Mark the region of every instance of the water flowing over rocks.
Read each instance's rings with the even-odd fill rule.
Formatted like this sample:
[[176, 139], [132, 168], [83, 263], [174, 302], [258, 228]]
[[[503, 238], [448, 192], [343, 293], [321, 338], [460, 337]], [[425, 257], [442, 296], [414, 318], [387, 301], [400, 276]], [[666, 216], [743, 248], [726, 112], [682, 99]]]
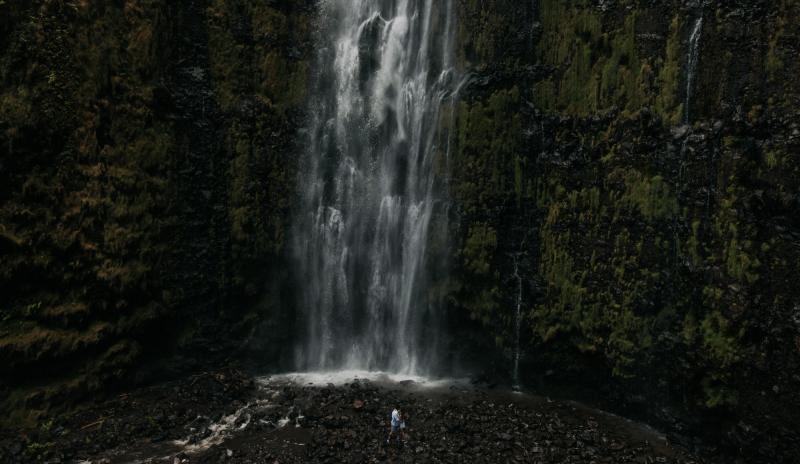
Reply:
[[452, 99], [458, 84], [452, 53], [454, 33], [452, 0], [413, 0], [391, 1], [338, 0], [321, 3], [318, 58], [310, 98], [310, 125], [307, 149], [300, 166], [301, 203], [293, 234], [300, 324], [296, 369], [364, 368], [411, 372], [429, 369], [434, 362], [440, 310], [427, 297], [427, 266], [431, 221], [446, 212], [442, 167], [447, 165], [447, 142], [437, 136], [442, 106]]

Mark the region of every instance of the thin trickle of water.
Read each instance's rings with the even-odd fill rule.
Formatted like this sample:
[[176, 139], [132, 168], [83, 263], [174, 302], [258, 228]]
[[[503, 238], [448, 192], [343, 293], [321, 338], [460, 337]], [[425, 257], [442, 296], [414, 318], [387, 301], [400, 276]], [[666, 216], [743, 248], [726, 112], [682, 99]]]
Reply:
[[452, 0], [328, 0], [321, 3], [317, 71], [311, 97], [308, 149], [302, 159], [300, 185], [305, 186], [294, 229], [293, 244], [304, 333], [296, 353], [296, 368], [308, 370], [345, 369], [384, 370], [409, 373], [426, 369], [422, 353], [431, 355], [434, 339], [423, 334], [433, 311], [426, 299], [425, 259], [430, 220], [444, 205], [442, 180], [433, 174], [437, 157], [447, 156], [446, 147], [436, 147], [440, 109], [455, 97], [457, 86], [452, 56], [453, 24]]
[[513, 361], [512, 384], [512, 389], [515, 391], [521, 391], [521, 385], [519, 371], [519, 366], [521, 347], [521, 319], [522, 315], [521, 311], [523, 299], [523, 292], [522, 279], [519, 273], [519, 266], [518, 261], [519, 257], [515, 254], [514, 259], [514, 278], [516, 279], [518, 287], [516, 303], [515, 326], [515, 344]]
[[529, 33], [528, 44], [529, 50], [534, 50], [535, 46], [535, 31], [538, 25], [539, 27], [538, 19], [539, 15], [538, 10], [538, 0], [531, 0], [529, 8], [530, 12], [528, 20], [529, 26]]
[[702, 33], [703, 16], [701, 13], [696, 20], [691, 33], [689, 41], [689, 47], [687, 62], [687, 70], [686, 87], [684, 107], [684, 124], [690, 124], [690, 106], [693, 95], [697, 68], [699, 60], [699, 50]]
[[[697, 68], [699, 61], [699, 50], [702, 33], [703, 15], [701, 11], [692, 28], [688, 43], [688, 52], [686, 70], [686, 87], [683, 116], [684, 132], [683, 139], [680, 146], [676, 194], [680, 196], [683, 187], [684, 173], [686, 166], [686, 153], [687, 153], [690, 129], [689, 124], [691, 123], [690, 112], [691, 101], [693, 96]], [[680, 239], [680, 226], [679, 215], [675, 214], [673, 218], [673, 225], [672, 225], [674, 240], [675, 266], [679, 265], [681, 261], [680, 250], [678, 246]], [[671, 292], [675, 293], [674, 283]]]

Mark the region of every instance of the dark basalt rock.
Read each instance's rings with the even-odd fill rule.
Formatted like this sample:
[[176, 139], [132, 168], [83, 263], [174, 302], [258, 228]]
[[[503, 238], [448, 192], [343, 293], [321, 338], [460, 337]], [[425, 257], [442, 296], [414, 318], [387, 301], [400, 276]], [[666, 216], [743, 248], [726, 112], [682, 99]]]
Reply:
[[[454, 324], [460, 339], [486, 339], [465, 357], [495, 364], [486, 377], [508, 381], [514, 349], [516, 285], [507, 282], [514, 273], [513, 256], [522, 256], [520, 271], [524, 277], [521, 370], [522, 384], [570, 396], [577, 396], [655, 421], [693, 445], [720, 446], [746, 462], [791, 462], [797, 454], [800, 389], [789, 373], [800, 364], [799, 333], [791, 321], [799, 290], [792, 284], [797, 253], [792, 233], [800, 224], [789, 209], [796, 203], [798, 166], [792, 154], [799, 149], [791, 134], [800, 89], [791, 75], [798, 71], [797, 42], [783, 39], [799, 32], [794, 25], [778, 33], [774, 27], [799, 11], [797, 2], [591, 2], [579, 4], [543, 0], [534, 3], [533, 19], [516, 4], [495, 0], [464, 7], [460, 20], [471, 33], [462, 38], [464, 64], [477, 77], [464, 89], [455, 124], [459, 127], [451, 154], [453, 192], [458, 226], [453, 232], [457, 257], [450, 276], [452, 313], [467, 313], [481, 324]], [[689, 34], [701, 13], [704, 18], [690, 122], [683, 121]], [[518, 54], [506, 32], [537, 24], [527, 54]], [[630, 195], [645, 184], [665, 195], [642, 204]], [[626, 334], [619, 333], [620, 320], [642, 325]], [[637, 83], [625, 78], [640, 72], [653, 74]], [[723, 345], [731, 357], [718, 356]]]
[[[280, 82], [257, 82], [248, 70], [268, 53], [290, 82], [304, 82], [310, 48], [311, 2], [259, 3], [259, 9], [240, 8], [232, 3], [190, 2], [156, 5], [147, 2], [70, 4], [11, 0], [0, 5], [0, 166], [0, 250], [0, 423], [17, 424], [52, 408], [61, 409], [132, 382], [147, 383], [181, 375], [257, 352], [259, 358], [279, 362], [281, 341], [274, 326], [290, 327], [286, 314], [277, 310], [281, 302], [283, 234], [293, 179], [294, 132], [304, 115], [302, 89], [283, 89]], [[270, 42], [253, 52], [252, 23], [271, 30]], [[232, 53], [239, 45], [253, 53]]]
[[[436, 256], [451, 256], [449, 266], [431, 286], [448, 306], [443, 363], [482, 369], [486, 385], [511, 384], [517, 286], [511, 279], [517, 257], [523, 286], [520, 375], [524, 386], [581, 398], [657, 423], [685, 445], [718, 448], [745, 462], [794, 462], [800, 453], [800, 287], [796, 285], [800, 255], [800, 163], [799, 3], [795, 0], [621, 1], [459, 1], [458, 63], [470, 78], [455, 109], [451, 136], [449, 242]], [[31, 426], [28, 438], [4, 437], [3, 459], [22, 461], [58, 442], [65, 456], [71, 448], [100, 451], [136, 437], [163, 444], [180, 437], [200, 442], [210, 434], [209, 426], [234, 408], [225, 379], [175, 387], [198, 404], [173, 398], [147, 416], [90, 427], [71, 444], [60, 441], [70, 428], [39, 419], [104, 394], [187, 375], [234, 359], [255, 360], [261, 368], [287, 366], [295, 321], [284, 247], [294, 195], [296, 154], [306, 118], [305, 100], [317, 1], [74, 2], [5, 0], [0, 9], [0, 423]], [[429, 439], [402, 451], [378, 450], [376, 456], [416, 461], [493, 454], [496, 441], [528, 453], [519, 460], [596, 459], [608, 447], [594, 431], [580, 429], [567, 438], [549, 418], [540, 425], [551, 436], [532, 446], [515, 436], [519, 423], [486, 424], [485, 441], [471, 442], [470, 427], [445, 410], [447, 420], [425, 432], [433, 437], [456, 434], [447, 447]], [[280, 391], [280, 401], [298, 408], [294, 419], [332, 427], [319, 429], [318, 461], [363, 457], [360, 422], [346, 422], [354, 400], [364, 401], [362, 417], [375, 419], [383, 407], [358, 383], [341, 409], [342, 388]], [[688, 36], [698, 15], [704, 15], [694, 96], [684, 109]], [[274, 431], [286, 411], [258, 410], [256, 426]], [[285, 443], [264, 448], [263, 455], [279, 456], [277, 446], [303, 453], [289, 435]], [[476, 404], [456, 408], [483, 424]], [[80, 442], [103, 428], [90, 445]], [[229, 456], [222, 448], [209, 461]], [[230, 460], [246, 460], [236, 448]], [[115, 408], [134, 408], [122, 398]]]
[[[290, 385], [281, 380], [255, 384], [252, 379], [232, 369], [189, 377], [177, 382], [130, 392], [114, 400], [93, 406], [81, 412], [53, 419], [48, 428], [19, 430], [0, 438], [0, 457], [5, 462], [67, 462], [86, 459], [96, 462], [124, 462], [166, 456], [184, 462], [302, 462], [359, 462], [388, 459], [400, 462], [514, 462], [656, 462], [689, 463], [702, 462], [679, 448], [672, 447], [647, 428], [578, 405], [549, 401], [541, 398], [461, 387], [433, 390], [359, 381], [358, 388]], [[410, 413], [407, 443], [386, 443], [387, 419], [393, 405], [399, 404]], [[204, 443], [233, 415], [238, 414], [220, 440]], [[369, 407], [355, 412], [352, 407], [355, 394], [361, 395]], [[326, 415], [321, 417], [308, 414], [299, 404], [322, 409]], [[185, 452], [174, 440], [187, 443]]]

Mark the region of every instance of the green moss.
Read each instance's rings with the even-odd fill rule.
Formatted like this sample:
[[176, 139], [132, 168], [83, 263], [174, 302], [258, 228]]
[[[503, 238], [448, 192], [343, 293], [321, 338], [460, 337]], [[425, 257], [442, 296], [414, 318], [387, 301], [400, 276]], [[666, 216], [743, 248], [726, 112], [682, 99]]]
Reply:
[[[270, 255], [279, 255], [284, 244], [294, 164], [270, 144], [275, 135], [296, 130], [289, 114], [299, 112], [306, 99], [310, 68], [308, 58], [299, 56], [288, 45], [294, 38], [311, 36], [312, 20], [310, 14], [287, 14], [275, 7], [248, 0], [227, 1], [217, 0], [208, 8], [211, 70], [214, 78], [217, 101], [223, 110], [235, 114], [243, 97], [254, 95], [258, 109], [254, 118], [232, 117], [226, 140], [231, 159], [228, 169], [230, 205], [228, 211], [231, 235], [234, 241], [233, 253], [236, 259], [250, 261]], [[242, 29], [241, 24], [247, 24], [245, 35], [252, 37], [252, 42], [241, 34], [234, 36], [232, 30]], [[236, 285], [246, 285], [243, 275], [233, 275], [232, 279]]]
[[[460, 254], [468, 247], [476, 258], [452, 273], [459, 284], [452, 297], [457, 305], [472, 308], [501, 346], [509, 343], [509, 309], [496, 302], [511, 301], [513, 290], [504, 285], [509, 273], [508, 254], [526, 233], [540, 249], [530, 251], [539, 267], [522, 277], [544, 280], [544, 295], [525, 312], [523, 345], [546, 354], [580, 351], [581, 358], [604, 364], [615, 377], [647, 376], [640, 381], [667, 380], [703, 407], [730, 407], [740, 401], [737, 374], [754, 367], [751, 323], [768, 309], [759, 300], [774, 290], [777, 281], [790, 281], [792, 260], [786, 232], [777, 233], [768, 217], [783, 217], [792, 209], [794, 161], [786, 145], [787, 127], [765, 132], [776, 121], [790, 120], [798, 64], [786, 58], [798, 28], [790, 20], [800, 2], [784, 0], [763, 6], [765, 20], [750, 27], [744, 51], [729, 45], [740, 44], [742, 21], [730, 6], [720, 5], [705, 20], [703, 69], [750, 70], [744, 79], [728, 79], [725, 72], [698, 74], [696, 104], [700, 112], [726, 121], [733, 113], [744, 116], [744, 126], [723, 124], [720, 141], [701, 120], [693, 130], [707, 138], [691, 138], [680, 160], [683, 169], [676, 179], [677, 158], [667, 126], [681, 124], [689, 23], [685, 9], [631, 2], [602, 9], [595, 2], [546, 0], [538, 3], [541, 40], [532, 44], [530, 61], [501, 51], [505, 32], [526, 22], [512, 17], [499, 22], [491, 13], [505, 9], [490, 2], [465, 1], [468, 14], [461, 32], [465, 67], [500, 75], [523, 76], [531, 64], [538, 65], [524, 86], [515, 78], [521, 97], [504, 100], [505, 109], [495, 113], [488, 101], [508, 94], [507, 80], [494, 81], [458, 105], [456, 113], [452, 192], [460, 213], [462, 241], [456, 248]], [[540, 117], [519, 110], [529, 100], [544, 113], [543, 150], [569, 158], [568, 167], [519, 143], [503, 126], [515, 125], [514, 114], [527, 114], [519, 127], [539, 123]], [[495, 232], [495, 250], [480, 255], [482, 236], [476, 232], [486, 225]], [[685, 371], [678, 379], [670, 371]]]
[[[178, 26], [193, 11], [150, 0], [138, 0], [114, 4], [83, 2], [45, 2], [3, 18], [10, 30], [0, 58], [0, 158], [12, 171], [0, 210], [0, 287], [15, 290], [0, 295], [4, 316], [0, 328], [0, 357], [37, 375], [14, 376], [9, 388], [18, 393], [1, 402], [3, 410], [29, 408], [5, 418], [27, 420], [75, 392], [87, 395], [130, 373], [142, 355], [138, 340], [156, 323], [178, 338], [186, 311], [197, 309], [176, 282], [192, 272], [193, 285], [219, 285], [219, 300], [236, 299], [225, 311], [234, 312], [258, 291], [243, 287], [263, 288], [267, 263], [276, 262], [282, 248], [293, 173], [289, 146], [291, 121], [304, 101], [308, 63], [302, 49], [288, 57], [290, 43], [303, 43], [310, 32], [310, 12], [288, 12], [252, 1], [212, 2], [207, 10], [210, 69], [194, 68], [193, 72], [216, 87], [206, 102], [213, 130], [223, 129], [222, 150], [212, 152], [213, 165], [188, 168], [186, 131], [175, 123], [176, 102], [163, 94], [184, 92], [175, 86], [175, 70], [187, 57], [176, 57], [187, 29]], [[190, 228], [192, 237], [213, 243], [204, 258], [190, 257], [217, 265], [216, 276], [188, 266], [184, 239]], [[187, 224], [188, 211], [207, 201], [226, 209], [201, 223]], [[253, 41], [229, 34], [242, 18], [254, 26]], [[241, 98], [250, 98], [255, 116], [238, 121]], [[187, 191], [208, 180], [208, 186], [186, 204]], [[173, 345], [168, 335], [157, 346]], [[219, 128], [221, 119], [232, 125]], [[246, 276], [256, 267], [258, 276]]]
[[497, 238], [495, 230], [484, 222], [471, 225], [463, 251], [463, 258], [466, 269], [478, 276], [490, 274], [491, 267], [491, 258], [494, 254], [497, 244]]
[[753, 242], [749, 239], [750, 227], [746, 225], [744, 231], [739, 229], [744, 225], [739, 224], [735, 207], [737, 200], [736, 195], [731, 192], [730, 196], [721, 200], [721, 213], [716, 217], [714, 230], [717, 239], [722, 246], [721, 254], [717, 257], [725, 266], [728, 276], [741, 283], [754, 284], [759, 278], [758, 270], [762, 264], [753, 251]]
[[[457, 41], [461, 46], [456, 53], [456, 59], [464, 67], [484, 68], [490, 63], [494, 66], [498, 65], [507, 59], [505, 55], [508, 44], [513, 38], [516, 33], [506, 14], [499, 12], [495, 6], [479, 0], [467, 0], [457, 10], [460, 16], [456, 22], [457, 32], [456, 30]], [[508, 64], [513, 67], [513, 62]]]
[[731, 330], [731, 323], [718, 311], [714, 311], [706, 315], [701, 324], [702, 343], [704, 347], [708, 352], [716, 367], [723, 369], [730, 367], [739, 359], [739, 347], [737, 341], [737, 336], [730, 334]]
[[514, 173], [523, 168], [520, 161], [514, 161], [518, 156], [522, 123], [521, 117], [516, 110], [520, 102], [520, 93], [517, 87], [495, 92], [484, 102], [461, 102], [458, 107], [456, 118], [456, 136], [453, 151], [453, 176], [455, 180], [451, 188], [453, 194], [462, 204], [467, 212], [471, 214], [488, 209], [503, 198], [518, 196], [526, 189], [522, 175]]
[[700, 326], [700, 331], [702, 338], [702, 345], [708, 358], [713, 366], [702, 381], [703, 390], [705, 395], [705, 405], [711, 408], [729, 405], [735, 405], [738, 401], [738, 393], [729, 387], [731, 373], [730, 369], [739, 361], [741, 349], [739, 340], [743, 332], [734, 333], [730, 323], [718, 310], [706, 315]]
[[434, 287], [433, 292], [441, 291], [453, 298], [457, 299], [461, 307], [466, 310], [470, 319], [479, 321], [487, 327], [491, 326], [498, 315], [500, 307], [499, 302], [502, 295], [500, 289], [495, 283], [498, 277], [495, 272], [490, 271], [495, 267], [487, 261], [492, 259], [493, 245], [493, 231], [479, 227], [470, 235], [469, 244], [465, 246], [465, 250], [460, 252], [464, 269], [461, 274], [461, 278], [466, 280], [449, 279], [443, 284], [446, 288], [439, 290]]
[[766, 57], [766, 67], [767, 75], [770, 80], [774, 80], [780, 76], [785, 66], [783, 56], [782, 50], [779, 46], [779, 42], [783, 36], [786, 23], [784, 16], [779, 16], [776, 20], [776, 25], [772, 28], [768, 44], [768, 49]]
[[696, 220], [692, 222], [691, 228], [692, 232], [687, 242], [687, 248], [691, 261], [694, 266], [700, 266], [704, 261], [700, 253], [700, 235], [699, 237], [701, 222]]
[[749, 283], [753, 283], [758, 280], [757, 270], [760, 265], [759, 260], [751, 256], [748, 252], [752, 245], [749, 241], [739, 243], [736, 237], [735, 229], [732, 229], [732, 237], [728, 243], [728, 247], [724, 253], [727, 270], [730, 276], [737, 280]]
[[545, 110], [580, 116], [608, 111], [614, 108], [626, 111], [631, 114], [644, 107], [651, 107], [668, 124], [674, 125], [680, 122], [682, 106], [679, 96], [682, 71], [684, 41], [681, 16], [676, 13], [671, 22], [665, 48], [661, 54], [644, 54], [638, 44], [639, 9], [631, 8], [619, 21], [608, 16], [588, 2], [563, 2], [552, 0], [541, 3], [543, 35], [537, 46], [537, 61], [553, 66], [554, 76], [536, 83], [534, 94], [537, 106]]
[[672, 18], [670, 26], [670, 34], [666, 45], [665, 56], [661, 65], [661, 70], [658, 77], [660, 91], [655, 100], [654, 110], [671, 125], [675, 125], [680, 122], [683, 109], [678, 97], [681, 78], [681, 62], [683, 42], [681, 34], [682, 25], [679, 14]]
[[[300, 14], [289, 16], [273, 7], [252, 0], [215, 0], [208, 9], [210, 62], [219, 104], [225, 112], [234, 110], [243, 96], [255, 93], [264, 104], [276, 106], [279, 112], [302, 104], [305, 100], [308, 84], [309, 64], [307, 60], [288, 57], [289, 50], [278, 45], [288, 43], [292, 37], [305, 37], [311, 34], [312, 23], [309, 16]], [[249, 22], [248, 34], [255, 40], [253, 45], [232, 34], [243, 22]]]
[[[616, 189], [606, 190], [596, 187], [560, 193], [558, 184], [552, 186], [553, 192], [545, 196], [553, 199], [540, 234], [540, 274], [547, 284], [546, 302], [535, 307], [530, 316], [534, 333], [545, 343], [554, 343], [564, 337], [582, 351], [601, 355], [608, 363], [612, 373], [619, 377], [630, 377], [644, 360], [652, 342], [651, 319], [667, 317], [660, 314], [651, 315], [642, 310], [651, 288], [662, 279], [663, 254], [650, 252], [654, 248], [659, 248], [668, 241], [656, 233], [651, 239], [650, 246], [644, 246], [644, 239], [634, 237], [631, 231], [615, 223], [633, 214], [657, 223], [668, 218], [664, 210], [652, 206], [660, 203], [664, 192], [657, 180], [647, 179], [633, 171], [626, 176], [616, 172], [606, 185], [625, 188], [624, 192]], [[616, 179], [621, 178], [630, 181], [620, 184]], [[577, 235], [571, 230], [581, 230]]]
[[625, 191], [618, 201], [630, 208], [636, 208], [643, 217], [652, 222], [672, 217], [678, 213], [678, 201], [671, 192], [670, 187], [661, 176], [655, 176], [648, 178], [635, 170], [613, 171], [609, 177], [613, 180], [620, 176], [625, 183]]
[[583, 115], [607, 111], [613, 108], [625, 109], [633, 112], [644, 106], [652, 105], [656, 98], [660, 99], [660, 113], [664, 114], [674, 99], [675, 84], [654, 86], [654, 82], [658, 68], [662, 68], [661, 77], [665, 79], [675, 72], [676, 51], [668, 48], [666, 60], [660, 59], [655, 63], [651, 58], [641, 56], [636, 44], [637, 9], [633, 9], [619, 22], [612, 22], [588, 2], [576, 2], [568, 3], [552, 0], [541, 3], [543, 35], [537, 46], [537, 57], [540, 62], [553, 66], [554, 74], [551, 78], [537, 83], [534, 92], [537, 106], [548, 111], [558, 111], [576, 115]]
[[779, 169], [786, 166], [788, 158], [783, 152], [778, 150], [773, 149], [765, 151], [764, 156], [764, 163], [768, 169]]
[[46, 454], [54, 447], [54, 443], [50, 442], [38, 442], [34, 441], [28, 443], [25, 448], [25, 454], [28, 458], [35, 459], [43, 459]]

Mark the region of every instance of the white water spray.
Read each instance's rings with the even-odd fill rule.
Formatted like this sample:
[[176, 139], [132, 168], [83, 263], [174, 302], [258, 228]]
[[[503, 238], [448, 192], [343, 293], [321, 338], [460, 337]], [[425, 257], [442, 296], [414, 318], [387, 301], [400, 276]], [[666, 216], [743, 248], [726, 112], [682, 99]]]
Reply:
[[696, 72], [699, 60], [699, 51], [702, 34], [703, 16], [701, 13], [696, 20], [691, 33], [689, 41], [689, 48], [687, 62], [687, 67], [686, 92], [684, 106], [684, 124], [690, 124], [690, 106], [693, 95], [696, 76]]
[[441, 107], [453, 99], [457, 88], [452, 56], [453, 28], [452, 0], [328, 0], [321, 3], [317, 74], [311, 96], [309, 141], [301, 167], [300, 185], [305, 188], [293, 235], [300, 309], [305, 332], [296, 353], [296, 368], [306, 370], [358, 369], [413, 373], [427, 369], [426, 357], [433, 357], [435, 308], [427, 302], [425, 264], [429, 225], [438, 208], [443, 208], [441, 179], [434, 174], [438, 157], [447, 156], [446, 147], [436, 147]]

